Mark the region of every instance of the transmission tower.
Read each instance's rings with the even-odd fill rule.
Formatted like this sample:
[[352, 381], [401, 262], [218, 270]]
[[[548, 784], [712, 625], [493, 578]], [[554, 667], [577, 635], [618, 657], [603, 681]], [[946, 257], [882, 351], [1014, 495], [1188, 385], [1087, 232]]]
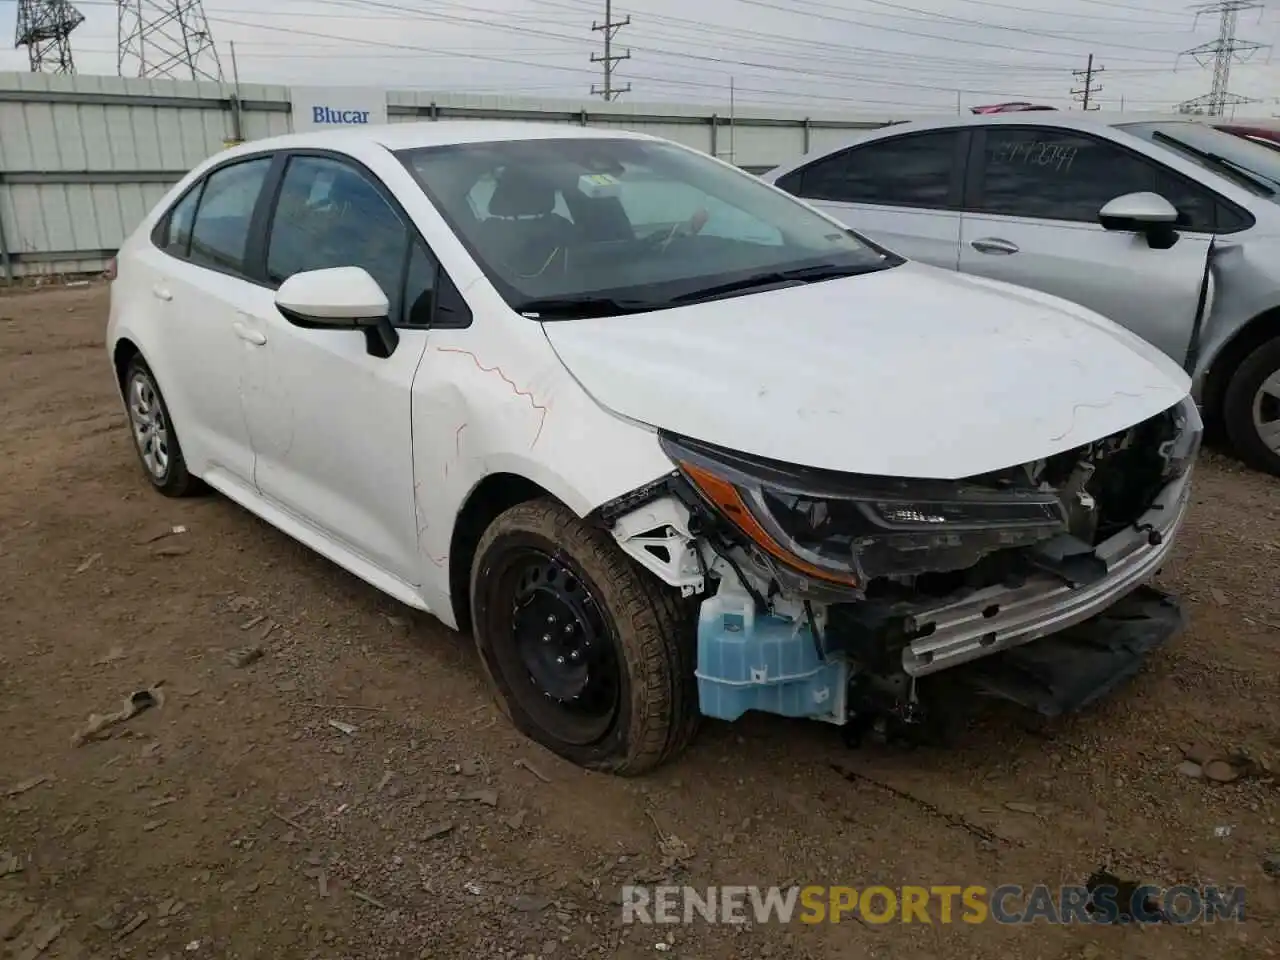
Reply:
[[1184, 113], [1203, 112], [1210, 116], [1223, 116], [1227, 107], [1256, 101], [1252, 98], [1229, 93], [1230, 69], [1235, 62], [1245, 62], [1260, 50], [1267, 48], [1271, 45], [1241, 40], [1236, 35], [1238, 17], [1241, 11], [1263, 9], [1263, 3], [1258, 0], [1215, 0], [1215, 2], [1199, 4], [1196, 8], [1196, 16], [1215, 13], [1219, 15], [1219, 34], [1216, 39], [1185, 51], [1178, 56], [1191, 56], [1203, 67], [1214, 67], [1211, 92], [1181, 103], [1178, 108]]
[[1104, 67], [1094, 67], [1094, 55], [1090, 53], [1085, 70], [1073, 70], [1073, 76], [1082, 82], [1082, 86], [1071, 90], [1072, 98], [1081, 102], [1083, 110], [1087, 111], [1100, 109], [1100, 105], [1094, 102], [1096, 95], [1104, 89], [1096, 83], [1097, 75], [1105, 71]]
[[630, 49], [624, 54], [614, 54], [612, 45], [614, 37], [619, 29], [631, 23], [630, 14], [623, 20], [615, 22], [612, 17], [612, 0], [605, 0], [605, 15], [604, 22], [600, 24], [593, 23], [592, 30], [602, 32], [604, 40], [604, 51], [602, 55], [593, 54], [590, 61], [603, 64], [603, 83], [599, 85], [592, 84], [591, 96], [600, 95], [607, 101], [612, 101], [622, 94], [631, 90], [629, 82], [625, 87], [618, 87], [613, 82], [613, 75], [616, 63], [631, 58]]
[[16, 23], [15, 47], [27, 46], [31, 71], [74, 75], [75, 70], [69, 36], [84, 20], [84, 16], [66, 0], [19, 0]]
[[200, 0], [118, 0], [118, 75], [123, 76], [222, 81], [223, 73], [217, 50]]

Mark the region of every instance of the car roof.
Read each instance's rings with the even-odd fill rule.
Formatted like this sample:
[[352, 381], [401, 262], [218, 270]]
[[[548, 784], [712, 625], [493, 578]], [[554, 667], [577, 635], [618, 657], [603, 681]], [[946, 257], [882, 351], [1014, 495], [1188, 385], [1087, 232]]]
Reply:
[[239, 149], [256, 151], [309, 147], [341, 150], [378, 145], [392, 151], [457, 144], [563, 138], [580, 139], [618, 138], [652, 140], [648, 135], [627, 130], [594, 128], [564, 123], [504, 121], [456, 120], [429, 121], [425, 120], [300, 132], [250, 141]]
[[988, 126], [1006, 124], [1020, 126], [1052, 126], [1076, 129], [1096, 129], [1100, 127], [1114, 127], [1143, 122], [1169, 122], [1202, 123], [1203, 119], [1193, 115], [1123, 112], [1044, 111], [1015, 111], [1002, 113], [953, 115], [933, 117], [923, 117], [869, 130], [864, 135], [889, 131], [898, 132], [968, 126]]

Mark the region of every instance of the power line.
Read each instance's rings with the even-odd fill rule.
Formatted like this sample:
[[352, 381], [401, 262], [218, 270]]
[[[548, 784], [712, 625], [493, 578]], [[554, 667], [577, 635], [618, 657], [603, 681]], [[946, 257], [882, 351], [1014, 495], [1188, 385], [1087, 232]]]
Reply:
[[[497, 19], [506, 17], [504, 11], [441, 0], [422, 0], [449, 9], [460, 9], [485, 16], [461, 16], [379, 0], [313, 0], [320, 4], [401, 11], [426, 19], [473, 23], [487, 28], [512, 30], [521, 33], [536, 32], [524, 27], [505, 26]], [[645, 21], [676, 24], [697, 29], [701, 32], [729, 36], [748, 36], [774, 43], [791, 43], [832, 50], [885, 54], [884, 50], [835, 44], [826, 39], [815, 40], [756, 30], [726, 27], [717, 23], [662, 14], [645, 16]], [[861, 21], [802, 10], [762, 0], [736, 0], [739, 2], [826, 21], [857, 27], [862, 31], [877, 30], [909, 37], [1009, 51], [1009, 44], [966, 39], [867, 23]], [[586, 15], [590, 8], [571, 0], [526, 0], [533, 4]], [[1145, 47], [1126, 47], [1133, 50], [1165, 54], [1161, 59], [1126, 58], [1129, 62], [1150, 64], [1168, 69], [1170, 51], [1155, 50]], [[1068, 58], [1075, 58], [1077, 54], [1061, 50], [1027, 48], [1020, 45], [1016, 48], [1019, 53]], [[538, 31], [541, 36], [565, 36]], [[1071, 44], [1082, 42], [1073, 38], [1066, 38]], [[1030, 33], [1034, 31], [1011, 28]]]
[[[961, 0], [978, 6], [1003, 9], [1032, 14], [1041, 17], [1048, 15], [1068, 17], [1074, 20], [1080, 19], [1106, 21], [1114, 23], [1134, 23], [1133, 19], [1095, 14], [1081, 13], [1074, 9], [1058, 12], [1047, 10], [1038, 10], [1027, 7], [995, 2], [991, 0]], [[1148, 17], [1154, 16], [1180, 18], [1185, 20], [1187, 13], [1176, 11], [1159, 10], [1154, 8], [1121, 4], [1106, 0], [1077, 0], [1077, 2], [1095, 2], [1112, 10], [1126, 10]]]
[[[498, 56], [423, 46], [406, 42], [382, 41], [353, 37], [345, 37], [290, 27], [274, 26], [215, 16], [210, 18], [213, 22], [241, 27], [326, 40], [340, 40], [373, 48], [415, 51], [441, 57], [451, 57], [482, 62], [493, 62], [575, 74], [594, 73], [593, 69], [560, 64], [537, 64], [523, 60]], [[793, 97], [802, 103], [812, 101], [894, 107], [906, 106], [916, 110], [937, 111], [941, 109], [940, 105], [829, 95], [813, 94], [807, 91], [743, 86], [739, 84], [737, 90], [744, 92]], [[724, 77], [722, 70], [715, 81], [700, 81], [642, 75], [633, 75], [635, 79], [659, 85], [703, 89], [723, 89]], [[954, 94], [953, 88], [937, 87], [932, 89]], [[1167, 103], [1164, 99], [1145, 101], [1149, 103]], [[378, 0], [363, 0], [363, 2], [378, 2]], [[797, 72], [787, 67], [787, 73]]]
[[[782, 72], [790, 75], [802, 74], [823, 79], [831, 79], [945, 93], [953, 97], [957, 93], [974, 96], [1003, 95], [1008, 92], [1005, 87], [976, 89], [941, 83], [932, 84], [868, 76], [859, 74], [775, 64], [743, 59], [636, 45], [633, 50], [661, 58], [685, 61], [686, 69], [689, 61], [721, 65], [736, 68], [746, 67], [771, 72]], [[317, 0], [322, 3], [356, 6], [367, 9], [397, 10], [414, 13], [426, 19], [482, 25], [488, 28], [516, 32], [524, 36], [537, 36], [560, 40], [573, 39], [563, 34], [537, 29], [507, 26], [498, 21], [476, 16], [460, 16], [434, 12], [428, 13], [420, 8], [381, 0]], [[496, 13], [496, 11], [467, 7], [469, 11], [476, 13]], [[559, 69], [548, 64], [548, 68]]]
[[1258, 51], [1270, 45], [1240, 40], [1236, 35], [1238, 16], [1241, 11], [1263, 9], [1263, 4], [1257, 0], [1218, 0], [1197, 6], [1197, 15], [1208, 13], [1219, 13], [1219, 34], [1217, 39], [1185, 51], [1178, 56], [1193, 56], [1202, 67], [1207, 66], [1206, 59], [1210, 58], [1213, 65], [1213, 80], [1210, 92], [1182, 103], [1179, 108], [1184, 112], [1204, 112], [1211, 116], [1223, 116], [1226, 107], [1259, 101], [1228, 92], [1232, 63], [1245, 61]]
[[[977, 96], [1014, 94], [1009, 78], [1021, 76], [1016, 86], [1026, 87], [1025, 99], [1055, 96], [1042, 89], [1067, 66], [1053, 67], [1051, 63], [1011, 64], [1008, 58], [982, 57], [963, 59], [847, 45], [736, 27], [668, 15], [654, 15], [628, 28], [644, 30], [649, 20], [671, 25], [652, 31], [655, 43], [632, 47], [636, 53], [672, 62], [682, 75], [694, 74], [695, 80], [666, 82], [670, 77], [631, 77], [667, 87], [722, 88], [728, 73], [737, 73], [740, 91], [791, 97], [803, 101], [812, 95], [799, 89], [777, 89], [787, 85], [781, 74], [933, 92], [953, 99], [957, 91], [956, 78], [968, 78], [959, 92]], [[370, 23], [405, 18], [496, 29], [530, 37], [544, 37], [556, 42], [579, 44], [585, 56], [586, 37], [509, 23], [502, 11], [440, 0], [430, 0], [432, 7], [374, 0], [307, 0], [308, 4], [318, 3], [363, 15]], [[273, 28], [255, 20], [259, 16], [280, 16], [280, 8], [298, 0], [276, 0], [268, 10], [234, 10], [255, 18], [238, 24], [249, 30], [272, 30], [295, 38], [310, 35], [345, 45], [364, 42], [354, 37], [310, 33], [285, 25]], [[848, 96], [813, 98], [845, 103], [908, 105], [916, 109], [942, 109], [942, 104]], [[479, 53], [485, 48], [442, 43], [427, 53], [484, 62], [481, 56], [467, 56], [469, 50]], [[526, 0], [531, 3], [588, 17], [588, 7], [570, 0]], [[1062, 57], [1071, 55], [1060, 50], [1028, 51], [1019, 44], [979, 44], [1018, 54], [1039, 53]], [[1126, 62], [1160, 64], [1162, 69], [1122, 68], [1117, 73], [1168, 73], [1170, 60], [1142, 60], [1126, 57]], [[566, 70], [562, 64], [530, 63], [526, 60], [490, 58], [490, 62], [505, 62], [540, 70]], [[980, 86], [999, 79], [1002, 89], [964, 89], [976, 82]], [[743, 39], [764, 41], [757, 50], [741, 50]], [[853, 62], [864, 68], [855, 73], [837, 69]], [[82, 3], [115, 5], [115, 0], [77, 0]], [[715, 82], [699, 80], [696, 74], [716, 74]], [[572, 73], [599, 73], [584, 66]], [[723, 55], [708, 56], [706, 44], [714, 44], [713, 52]], [[1163, 96], [1145, 102], [1168, 104]], [[757, 86], [751, 87], [752, 71], [756, 72]], [[605, 22], [614, 23], [611, 8]], [[315, 13], [339, 20], [335, 14]], [[460, 15], [446, 13], [441, 10], [456, 10]], [[933, 34], [910, 34], [914, 36], [938, 36]], [[688, 43], [693, 49], [678, 49]], [[426, 48], [408, 47], [415, 52]]]
[[597, 24], [593, 22], [591, 30], [602, 32], [604, 48], [602, 55], [593, 54], [590, 59], [594, 63], [601, 63], [603, 70], [603, 84], [597, 87], [594, 83], [591, 88], [591, 96], [600, 95], [606, 101], [612, 101], [622, 94], [631, 90], [630, 82], [624, 87], [616, 87], [613, 82], [613, 75], [617, 62], [632, 58], [630, 49], [624, 54], [613, 54], [612, 49], [613, 39], [619, 29], [631, 23], [631, 18], [628, 14], [624, 20], [615, 22], [612, 17], [612, 0], [605, 0], [605, 14], [603, 23]]
[[1094, 67], [1094, 54], [1089, 54], [1086, 69], [1073, 71], [1073, 76], [1082, 81], [1082, 86], [1078, 89], [1074, 88], [1070, 91], [1072, 98], [1081, 101], [1083, 111], [1096, 110], [1100, 108], [1097, 104], [1091, 106], [1091, 102], [1096, 94], [1102, 91], [1102, 86], [1094, 84], [1097, 74], [1104, 72], [1105, 67]]
[[[736, 2], [830, 22], [900, 34], [938, 41], [1003, 49], [1007, 48], [1006, 44], [989, 41], [972, 40], [907, 30], [895, 27], [871, 24], [851, 18], [820, 13], [794, 6], [785, 6], [765, 0], [736, 0]], [[1073, 43], [1080, 43], [1078, 38], [1024, 28], [1010, 27], [951, 17], [943, 17], [941, 25], [945, 26], [960, 23], [992, 29], [1006, 30], [1027, 35], [1047, 37]], [[1149, 53], [1153, 51], [1146, 47], [1112, 43], [1098, 43], [1110, 48], [1136, 50]], [[866, 0], [866, 2], [885, 5], [893, 8], [929, 14], [930, 12], [902, 6], [882, 0]], [[844, 8], [819, 3], [815, 0], [807, 0], [815, 5], [846, 12]], [[1022, 52], [1034, 52], [1064, 55], [1061, 51], [1037, 51], [1025, 50]], [[935, 13], [930, 15], [935, 18], [943, 16]]]

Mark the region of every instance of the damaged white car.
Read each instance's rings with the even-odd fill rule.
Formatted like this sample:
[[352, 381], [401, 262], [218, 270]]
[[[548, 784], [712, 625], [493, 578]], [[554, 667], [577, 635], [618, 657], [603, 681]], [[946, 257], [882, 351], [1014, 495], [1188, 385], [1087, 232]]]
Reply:
[[177, 185], [118, 252], [107, 343], [140, 457], [153, 487], [175, 497], [209, 485], [392, 596], [474, 635], [485, 670], [513, 723], [549, 749], [586, 767], [636, 775], [677, 754], [703, 714], [731, 720], [752, 709], [855, 726], [868, 717], [920, 720], [922, 684], [939, 671], [1051, 714], [1086, 703], [1125, 676], [1182, 622], [1177, 602], [1145, 586], [1165, 560], [1183, 517], [1202, 425], [1184, 373], [1163, 354], [1100, 316], [1044, 294], [905, 262], [775, 188], [704, 154], [644, 135], [550, 125], [427, 123], [293, 135], [220, 152]]

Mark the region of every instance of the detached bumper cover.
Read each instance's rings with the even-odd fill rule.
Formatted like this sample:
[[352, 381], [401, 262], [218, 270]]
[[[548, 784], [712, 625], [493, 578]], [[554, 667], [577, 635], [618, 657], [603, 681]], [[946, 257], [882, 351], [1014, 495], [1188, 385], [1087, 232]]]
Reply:
[[970, 595], [962, 601], [914, 613], [912, 620], [916, 630], [932, 628], [929, 635], [915, 640], [902, 650], [903, 668], [910, 676], [925, 676], [1023, 645], [1069, 628], [1098, 615], [1153, 578], [1171, 552], [1188, 507], [1192, 470], [1165, 487], [1147, 512], [1133, 526], [1103, 542], [1094, 553], [1108, 567], [1105, 577], [1085, 586], [1073, 587], [1050, 575], [1036, 576], [1018, 588], [992, 587]]
[[1034, 643], [1026, 644], [960, 668], [954, 675], [982, 694], [1008, 700], [1051, 718], [1078, 711], [1105, 697], [1140, 670], [1148, 655], [1186, 627], [1187, 616], [1175, 599], [1148, 586], [1141, 586], [1103, 613], [1075, 627]]

